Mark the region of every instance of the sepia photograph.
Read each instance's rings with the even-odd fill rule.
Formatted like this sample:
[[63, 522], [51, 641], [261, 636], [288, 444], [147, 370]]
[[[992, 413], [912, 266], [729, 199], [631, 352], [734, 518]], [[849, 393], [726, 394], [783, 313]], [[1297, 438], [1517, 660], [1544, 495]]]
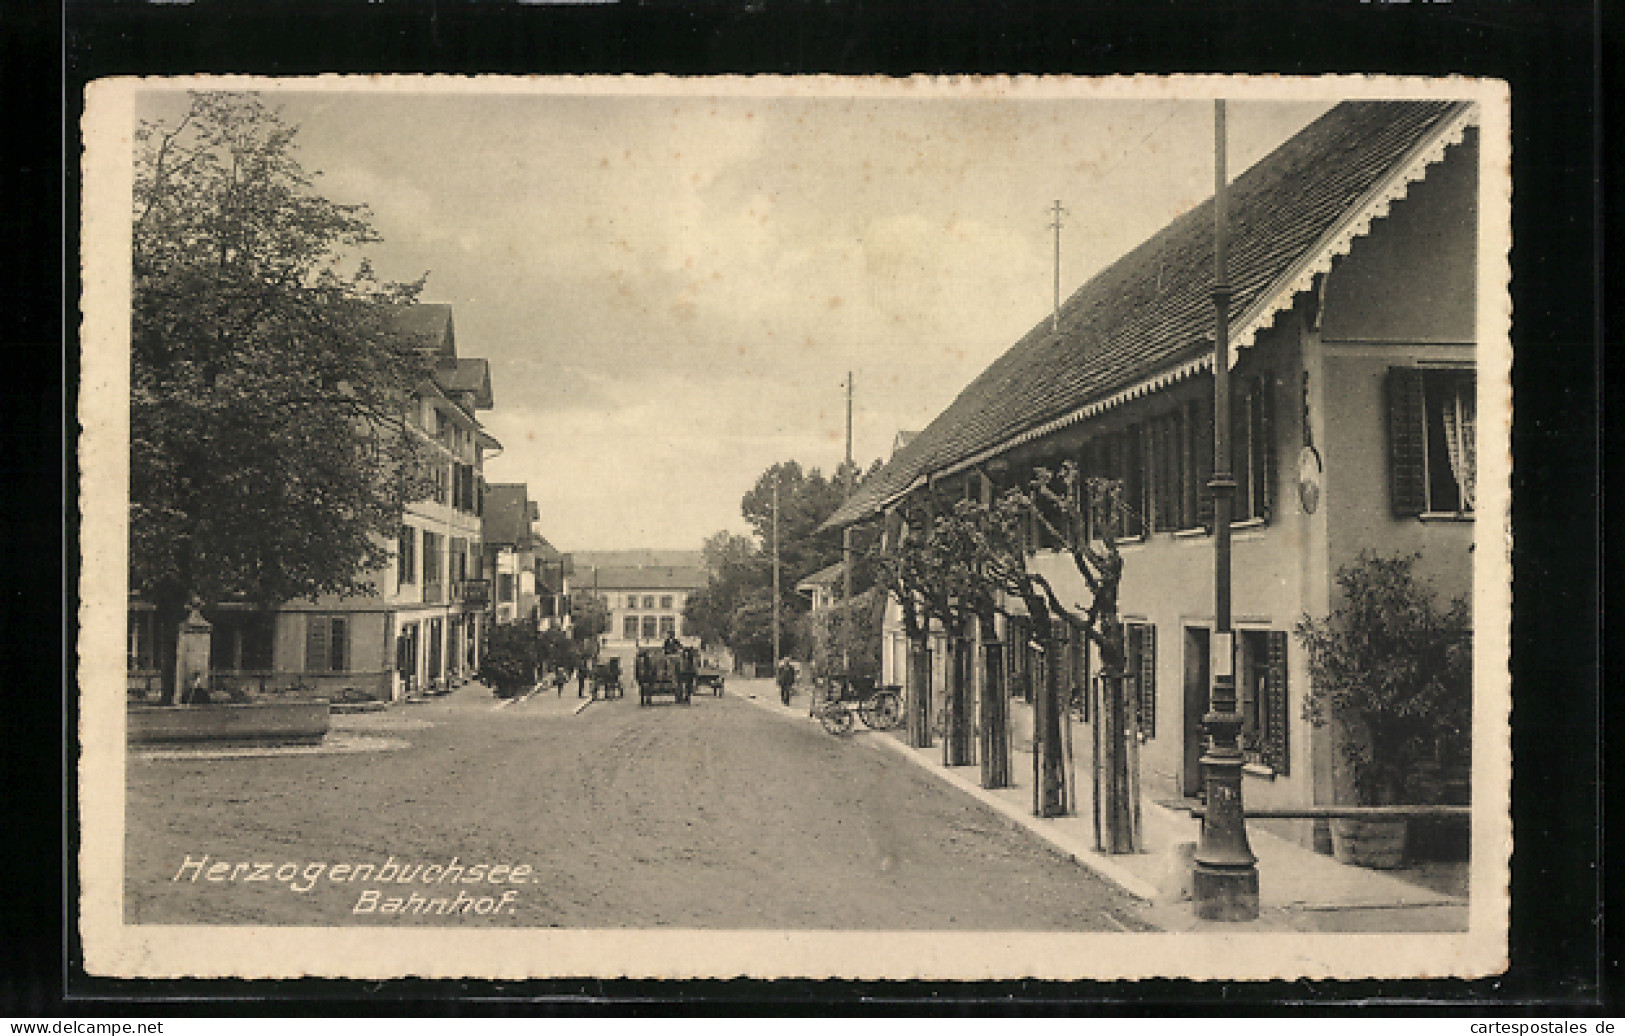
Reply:
[[1493, 80], [1359, 77], [198, 77], [98, 80], [87, 91], [84, 164], [78, 922], [87, 973], [112, 977], [1013, 979], [1481, 977], [1506, 968], [1510, 853], [1510, 95]]

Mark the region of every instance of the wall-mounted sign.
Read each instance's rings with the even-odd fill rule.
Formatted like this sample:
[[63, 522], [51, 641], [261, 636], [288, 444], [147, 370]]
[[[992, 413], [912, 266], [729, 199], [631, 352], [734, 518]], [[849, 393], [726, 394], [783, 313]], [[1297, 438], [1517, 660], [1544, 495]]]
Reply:
[[1298, 489], [1301, 505], [1305, 514], [1312, 514], [1316, 512], [1321, 494], [1322, 463], [1317, 450], [1311, 445], [1305, 445], [1300, 451], [1298, 462]]

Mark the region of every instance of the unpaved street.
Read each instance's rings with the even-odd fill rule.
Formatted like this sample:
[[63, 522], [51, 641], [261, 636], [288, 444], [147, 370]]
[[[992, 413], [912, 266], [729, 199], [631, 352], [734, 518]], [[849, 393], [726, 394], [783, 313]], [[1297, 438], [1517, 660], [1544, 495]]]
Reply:
[[[334, 717], [348, 732], [403, 740], [409, 747], [383, 752], [200, 760], [133, 758], [129, 778], [126, 917], [133, 923], [512, 925], [582, 927], [1105, 930], [1139, 927], [1130, 898], [899, 757], [858, 735], [839, 739], [740, 699], [741, 691], [769, 692], [766, 684], [730, 683], [728, 696], [639, 708], [634, 695], [572, 713], [575, 701], [546, 695], [502, 708], [475, 686], [437, 702], [358, 717]], [[392, 861], [395, 881], [377, 880]]]

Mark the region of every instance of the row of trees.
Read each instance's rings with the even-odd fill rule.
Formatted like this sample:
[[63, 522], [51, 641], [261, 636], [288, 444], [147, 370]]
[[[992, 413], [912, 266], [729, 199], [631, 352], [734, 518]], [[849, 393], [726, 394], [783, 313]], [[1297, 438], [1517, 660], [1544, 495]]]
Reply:
[[[1018, 602], [1027, 627], [1048, 658], [1035, 698], [1034, 763], [1035, 812], [1043, 816], [1064, 815], [1070, 808], [1064, 746], [1064, 711], [1070, 696], [1059, 660], [1069, 632], [1084, 639], [1098, 654], [1105, 692], [1103, 706], [1122, 718], [1126, 710], [1124, 636], [1117, 603], [1123, 564], [1113, 535], [1125, 508], [1119, 481], [1084, 477], [1070, 460], [1055, 469], [1036, 468], [1028, 481], [1000, 488], [984, 472], [979, 497], [946, 503], [927, 492], [906, 501], [891, 513], [876, 560], [882, 585], [899, 601], [908, 642], [906, 737], [915, 748], [932, 744], [931, 644], [934, 629], [945, 638], [948, 652], [942, 701], [946, 763], [969, 766], [980, 755], [984, 787], [1009, 786], [1008, 696], [996, 617], [1013, 613], [1007, 602]], [[1087, 603], [1064, 600], [1049, 578], [1030, 564], [1035, 539], [1041, 535], [1070, 558], [1090, 594]], [[1106, 831], [1116, 850], [1133, 848], [1132, 804], [1126, 795], [1107, 795]], [[980, 753], [976, 752], [971, 650], [978, 634], [983, 645]], [[1128, 766], [1122, 744], [1104, 743], [1104, 768], [1109, 778]], [[1122, 780], [1107, 779], [1107, 789], [1130, 786], [1125, 772]]]
[[[774, 494], [777, 486], [777, 540], [780, 568], [781, 648], [785, 654], [810, 659], [815, 639], [805, 616], [809, 603], [793, 588], [808, 576], [843, 560], [841, 533], [820, 528], [846, 498], [847, 467], [843, 462], [829, 478], [817, 468], [805, 469], [793, 459], [767, 468], [741, 500], [741, 513], [753, 531], [750, 536], [721, 531], [706, 540], [702, 550], [709, 583], [689, 596], [684, 613], [685, 627], [708, 643], [725, 645], [742, 661], [761, 663], [771, 660], [774, 614], [772, 566], [774, 543]], [[874, 586], [874, 574], [867, 548], [877, 537], [871, 532], [858, 538], [852, 585], [855, 596]], [[866, 472], [850, 471], [856, 487], [881, 469], [878, 460]]]

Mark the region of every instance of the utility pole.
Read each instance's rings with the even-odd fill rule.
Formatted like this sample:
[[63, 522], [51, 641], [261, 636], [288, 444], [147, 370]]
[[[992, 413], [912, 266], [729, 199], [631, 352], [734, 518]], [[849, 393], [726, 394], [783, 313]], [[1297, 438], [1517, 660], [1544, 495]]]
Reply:
[[776, 465], [774, 471], [774, 477], [772, 499], [772, 553], [773, 629], [772, 634], [773, 674], [776, 678], [781, 659], [780, 620], [780, 567], [779, 544], [779, 484], [782, 470]]
[[1231, 524], [1235, 486], [1231, 470], [1228, 308], [1233, 293], [1228, 281], [1226, 246], [1227, 200], [1225, 100], [1215, 101], [1215, 282], [1212, 293], [1215, 310], [1214, 399], [1214, 466], [1209, 486], [1214, 496], [1215, 548], [1215, 620], [1210, 656], [1210, 710], [1202, 719], [1210, 740], [1201, 761], [1206, 803], [1195, 861], [1192, 890], [1197, 916], [1206, 920], [1247, 921], [1259, 917], [1258, 870], [1246, 836], [1242, 792], [1242, 754], [1237, 743], [1242, 722], [1237, 708], [1234, 638], [1231, 623]]
[[[853, 528], [850, 522], [842, 529], [843, 589], [843, 601], [847, 605], [841, 627], [847, 633], [842, 638], [843, 671], [850, 680], [851, 667], [850, 651], [851, 635], [851, 624], [855, 621], [851, 609], [853, 566]], [[854, 490], [854, 476], [852, 442], [853, 388], [853, 372], [848, 370], [846, 380], [845, 500], [850, 500]]]
[[1054, 230], [1054, 260], [1053, 264], [1054, 288], [1052, 314], [1052, 333], [1058, 333], [1058, 320], [1060, 300], [1060, 262], [1061, 232], [1063, 224], [1063, 216], [1069, 214], [1062, 206], [1058, 198], [1053, 204], [1051, 212], [1053, 217], [1049, 227]]

